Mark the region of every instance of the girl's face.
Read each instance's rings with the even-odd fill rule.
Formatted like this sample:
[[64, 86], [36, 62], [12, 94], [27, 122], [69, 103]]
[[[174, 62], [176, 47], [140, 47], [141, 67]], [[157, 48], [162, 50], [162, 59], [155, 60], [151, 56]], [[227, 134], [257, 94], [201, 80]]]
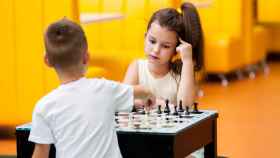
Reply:
[[154, 64], [161, 65], [168, 64], [174, 54], [176, 50], [177, 40], [177, 35], [175, 31], [171, 31], [166, 28], [161, 26], [156, 21], [151, 24], [151, 25], [145, 37], [145, 46], [144, 50], [149, 62]]

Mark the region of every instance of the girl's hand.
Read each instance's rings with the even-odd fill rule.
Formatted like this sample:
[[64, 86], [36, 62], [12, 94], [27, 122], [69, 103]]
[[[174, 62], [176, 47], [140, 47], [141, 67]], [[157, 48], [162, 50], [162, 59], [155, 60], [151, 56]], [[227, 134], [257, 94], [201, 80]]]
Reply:
[[184, 41], [180, 38], [179, 37], [180, 45], [176, 47], [176, 52], [180, 53], [180, 57], [181, 55], [182, 62], [192, 60], [192, 45]]

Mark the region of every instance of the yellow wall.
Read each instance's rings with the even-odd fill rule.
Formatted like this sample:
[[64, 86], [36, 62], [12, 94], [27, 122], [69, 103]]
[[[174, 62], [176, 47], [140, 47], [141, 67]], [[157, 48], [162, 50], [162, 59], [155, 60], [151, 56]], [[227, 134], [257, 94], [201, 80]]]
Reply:
[[280, 16], [279, 12], [280, 2], [279, 0], [257, 0], [258, 12], [258, 20], [263, 23], [280, 23]]
[[8, 107], [16, 105], [16, 101], [17, 97], [16, 92], [16, 76], [15, 69], [16, 71], [15, 58], [15, 41], [14, 12], [14, 2], [15, 1], [12, 0], [8, 1], [0, 1], [0, 20], [6, 23], [1, 23], [0, 27], [1, 33], [0, 44], [1, 42], [1, 55], [0, 70], [1, 74], [0, 81], [0, 88], [1, 86], [0, 94], [1, 98], [0, 105], [0, 124], [5, 123], [13, 124], [13, 120], [10, 120], [11, 116], [16, 117], [15, 112], [16, 114], [16, 109], [14, 108], [10, 108]]
[[0, 93], [1, 97], [0, 106], [0, 125], [15, 125], [17, 124], [31, 121], [32, 111], [35, 104], [39, 98], [58, 85], [58, 80], [53, 71], [45, 66], [43, 62], [44, 49], [43, 46], [43, 33], [47, 25], [66, 16], [77, 21], [77, 12], [74, 12], [73, 1], [66, 0], [62, 1], [48, 0], [31, 0], [27, 1], [19, 0], [7, 0], [3, 1], [0, 1], [0, 13], [1, 21], [0, 30], [2, 38], [0, 40], [2, 52], [2, 56], [0, 64], [1, 78], [1, 89]]

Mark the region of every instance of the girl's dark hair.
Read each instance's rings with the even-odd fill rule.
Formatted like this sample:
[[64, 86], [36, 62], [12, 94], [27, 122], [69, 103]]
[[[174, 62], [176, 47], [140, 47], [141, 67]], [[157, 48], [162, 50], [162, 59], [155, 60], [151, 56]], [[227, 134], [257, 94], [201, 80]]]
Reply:
[[[153, 22], [157, 21], [161, 27], [166, 27], [171, 31], [175, 31], [180, 38], [185, 41], [191, 44], [192, 46], [193, 54], [194, 68], [195, 71], [199, 71], [202, 68], [203, 64], [203, 35], [199, 16], [198, 12], [194, 5], [192, 3], [186, 2], [181, 5], [181, 9], [182, 13], [179, 13], [176, 9], [172, 8], [169, 8], [161, 9], [155, 12], [148, 23], [147, 31], [150, 27]], [[182, 61], [179, 59], [173, 62], [170, 62], [170, 66], [173, 73], [177, 75], [181, 74], [182, 65]], [[179, 44], [179, 39], [178, 41], [178, 46]]]

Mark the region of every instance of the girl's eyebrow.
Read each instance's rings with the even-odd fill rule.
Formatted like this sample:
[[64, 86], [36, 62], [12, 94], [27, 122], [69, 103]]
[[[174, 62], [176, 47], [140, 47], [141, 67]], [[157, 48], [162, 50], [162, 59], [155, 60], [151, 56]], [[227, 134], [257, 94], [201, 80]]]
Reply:
[[152, 38], [154, 41], [155, 39], [156, 38], [151, 35], [149, 35], [149, 38]]
[[[172, 43], [167, 41], [164, 41], [162, 42], [163, 44], [172, 45]], [[156, 38], [151, 35], [149, 35], [149, 38], [153, 39], [151, 40], [156, 40]]]

